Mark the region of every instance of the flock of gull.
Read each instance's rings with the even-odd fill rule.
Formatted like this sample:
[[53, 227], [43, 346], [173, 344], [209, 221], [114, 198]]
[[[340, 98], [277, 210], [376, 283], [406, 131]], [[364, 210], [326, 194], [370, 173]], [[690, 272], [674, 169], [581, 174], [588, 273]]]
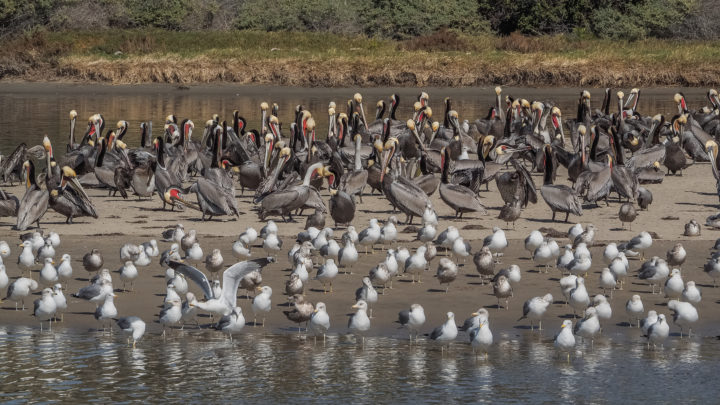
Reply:
[[[580, 93], [576, 118], [563, 123], [561, 110], [551, 103], [507, 97], [496, 87], [496, 101], [484, 119], [462, 122], [446, 97], [443, 122], [433, 121], [428, 93], [421, 93], [407, 122], [395, 119], [400, 96], [379, 101], [374, 122], [367, 121], [360, 93], [348, 101], [346, 114], [333, 102], [328, 106], [329, 123], [325, 140], [316, 139], [315, 119], [300, 105], [285, 137], [275, 104], [261, 103], [260, 128], [248, 131], [246, 120], [235, 111], [229, 124], [216, 115], [206, 122], [201, 141], [193, 140], [194, 122], [167, 116], [163, 135], [152, 138], [152, 122], [142, 123], [140, 146], [131, 149], [123, 140], [130, 124], [123, 120], [107, 132], [102, 114], [92, 114], [80, 143], [75, 140], [76, 111], [70, 113], [70, 136], [65, 155], [57, 162], [48, 136], [37, 146], [20, 145], [10, 156], [0, 158], [2, 182], [22, 181], [27, 188], [21, 200], [0, 189], [0, 216], [17, 216], [16, 229], [23, 232], [35, 224], [39, 230], [21, 235], [17, 277], [11, 282], [4, 263], [0, 267], [0, 288], [7, 288], [6, 299], [25, 307], [25, 299], [42, 286], [41, 297], [34, 301], [33, 315], [41, 322], [59, 320], [68, 307], [62, 283], [73, 277], [72, 260], [68, 254], [59, 255], [60, 235], [51, 231], [44, 237], [39, 224], [49, 208], [66, 217], [69, 224], [77, 217], [98, 217], [97, 209], [84, 187], [102, 187], [125, 198], [159, 196], [165, 210], [198, 210], [204, 221], [223, 216], [242, 218], [235, 187], [254, 191], [253, 205], [262, 221], [274, 216], [288, 221], [310, 209], [304, 229], [287, 252], [291, 272], [284, 287], [293, 309], [284, 312], [288, 319], [317, 337], [330, 330], [329, 308], [322, 302], [311, 303], [305, 296], [310, 283], [319, 281], [325, 294], [333, 294], [333, 281], [341, 272], [366, 271], [360, 255], [386, 247], [386, 257], [371, 269], [356, 292], [346, 330], [363, 340], [371, 327], [372, 311], [397, 276], [419, 282], [437, 256], [436, 278], [447, 291], [471, 258], [483, 284], [487, 280], [500, 309], [520, 286], [522, 270], [516, 263], [496, 270], [508, 242], [503, 230], [496, 226], [477, 252], [454, 225], [441, 230], [430, 196], [435, 193], [456, 214], [488, 215], [479, 194], [494, 181], [504, 204], [497, 219], [513, 227], [527, 205], [537, 203], [538, 189], [555, 221], [556, 213], [579, 216], [615, 195], [620, 203], [619, 220], [629, 223], [654, 200], [651, 192], [642, 185], [662, 182], [666, 173], [678, 173], [696, 162], [709, 162], [720, 192], [718, 148], [720, 98], [715, 90], [708, 91], [709, 106], [690, 111], [681, 93], [675, 95], [679, 113], [668, 120], [662, 115], [644, 116], [638, 110], [640, 91], [634, 88], [626, 101], [624, 93], [606, 90], [602, 108], [592, 111], [587, 90]], [[211, 315], [213, 327], [232, 336], [247, 324], [237, 298], [240, 287], [252, 295], [253, 326], [272, 309], [272, 289], [263, 283], [263, 268], [276, 261], [284, 246], [277, 224], [269, 219], [259, 232], [250, 226], [231, 245], [237, 263], [227, 266], [219, 248], [205, 255], [196, 232], [179, 225], [164, 232], [162, 240], [171, 246], [161, 254], [157, 240], [121, 246], [119, 276], [124, 292], [155, 259], [165, 271], [166, 293], [158, 319], [165, 329], [197, 322], [197, 312]], [[591, 297], [585, 284], [595, 260], [590, 251], [598, 231], [593, 224], [575, 224], [568, 232], [569, 243], [561, 250], [557, 236], [533, 230], [524, 241], [540, 274], [557, 268], [563, 274], [558, 287], [579, 321], [564, 320], [553, 344], [569, 357], [578, 336], [591, 341], [602, 331], [601, 322], [610, 319], [613, 290], [622, 288], [628, 277], [638, 277], [666, 295], [674, 324], [688, 334], [699, 317], [696, 307], [702, 296], [693, 281], [683, 281], [681, 269], [687, 255], [680, 242], [662, 257], [644, 258], [654, 239], [646, 230], [625, 243], [607, 243], [601, 256], [604, 266], [597, 280], [598, 295]], [[119, 317], [113, 278], [97, 248], [82, 257], [83, 268], [95, 276], [72, 297], [96, 303], [94, 316], [105, 329], [112, 320], [131, 337], [133, 346], [144, 335], [146, 324], [139, 316]], [[486, 354], [493, 343], [489, 310], [480, 308], [458, 328], [453, 312], [448, 312], [446, 322], [426, 334], [446, 348], [464, 331], [474, 351]], [[366, 189], [380, 192], [409, 225], [418, 218], [416, 248], [399, 246], [398, 218], [393, 214], [382, 224], [374, 217], [360, 233], [351, 225]], [[664, 343], [671, 331], [665, 314], [645, 310], [641, 297], [634, 294], [624, 307], [630, 326], [641, 327], [649, 347]], [[411, 343], [425, 332], [425, 311], [418, 302], [398, 314], [398, 322], [408, 330]], [[554, 296], [550, 293], [525, 301], [521, 317], [539, 328]], [[720, 255], [712, 255], [704, 269], [714, 280], [720, 277]], [[559, 165], [565, 166], [571, 185], [556, 184]], [[11, 254], [9, 243], [0, 241], [0, 257], [4, 262]], [[700, 225], [693, 220], [686, 225], [686, 236], [700, 233]], [[643, 261], [637, 275], [631, 274], [629, 257]], [[542, 172], [543, 186], [536, 187], [531, 173]], [[707, 218], [707, 226], [720, 226], [719, 215]], [[266, 255], [252, 259], [252, 249], [260, 246]], [[35, 160], [45, 161], [45, 168], [37, 174]], [[338, 242], [333, 236], [339, 228], [345, 229]], [[615, 95], [618, 111], [609, 112]], [[328, 214], [335, 227], [325, 227]], [[31, 272], [40, 267], [37, 281]]]

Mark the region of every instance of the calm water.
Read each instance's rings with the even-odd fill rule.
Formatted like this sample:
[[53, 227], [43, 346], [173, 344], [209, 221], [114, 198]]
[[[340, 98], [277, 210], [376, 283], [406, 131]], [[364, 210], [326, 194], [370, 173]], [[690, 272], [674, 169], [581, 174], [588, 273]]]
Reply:
[[512, 336], [495, 336], [501, 343], [492, 350], [488, 361], [474, 359], [467, 343], [457, 343], [444, 357], [436, 346], [422, 342], [410, 348], [407, 341], [386, 338], [368, 338], [364, 351], [343, 337], [329, 337], [326, 345], [290, 335], [241, 334], [232, 342], [214, 334], [187, 334], [163, 340], [156, 336], [146, 337], [134, 351], [117, 332], [112, 336], [95, 332], [70, 332], [40, 333], [32, 328], [0, 328], [0, 402], [20, 403], [28, 401], [136, 402], [154, 400], [205, 402], [312, 402], [333, 403], [346, 400], [355, 403], [397, 402], [506, 403], [594, 403], [683, 402], [716, 403], [720, 389], [716, 383], [719, 345], [713, 341], [689, 341], [655, 352], [645, 350], [642, 342], [629, 342], [622, 344], [596, 343], [594, 350], [584, 346], [569, 363], [557, 357], [550, 341], [515, 340]]
[[[289, 123], [293, 120], [295, 106], [300, 104], [312, 112], [316, 120], [318, 137], [325, 137], [327, 125], [327, 107], [330, 100], [335, 101], [339, 112], [346, 112], [346, 101], [354, 95], [356, 89], [309, 89], [276, 87], [206, 86], [180, 90], [173, 86], [162, 85], [146, 86], [107, 86], [44, 84], [1, 84], [0, 89], [0, 153], [8, 154], [21, 142], [39, 144], [46, 133], [55, 144], [56, 155], [64, 152], [69, 133], [69, 111], [75, 109], [78, 113], [76, 136], [78, 140], [85, 131], [88, 117], [95, 113], [102, 113], [106, 120], [106, 129], [113, 128], [118, 120], [127, 120], [131, 125], [125, 139], [131, 147], [139, 143], [139, 122], [153, 120], [153, 135], [161, 135], [166, 115], [173, 113], [180, 119], [191, 118], [196, 126], [194, 138], [201, 138], [203, 125], [215, 112], [228, 121], [236, 108], [247, 119], [249, 128], [258, 128], [260, 119], [260, 102], [278, 103], [280, 110], [280, 121], [285, 124], [284, 135], [288, 134]], [[434, 119], [441, 121], [444, 110], [443, 98], [450, 96], [461, 120], [473, 120], [486, 117], [488, 107], [494, 104], [494, 88], [453, 89], [449, 88], [427, 88]], [[567, 88], [549, 89], [506, 88], [503, 93], [517, 97], [551, 101], [561, 108], [565, 118], [574, 118], [580, 89]], [[387, 100], [392, 93], [398, 93], [401, 100], [397, 115], [399, 119], [409, 117], [420, 89], [375, 88], [362, 90], [366, 116], [370, 122], [374, 119], [376, 101], [382, 99]], [[680, 89], [667, 88], [642, 90], [639, 110], [646, 115], [677, 113], [673, 99], [674, 93]], [[705, 95], [706, 89], [683, 89], [691, 109], [708, 104]], [[603, 96], [603, 89], [591, 89], [592, 108], [600, 108]], [[630, 89], [623, 89], [627, 95]]]

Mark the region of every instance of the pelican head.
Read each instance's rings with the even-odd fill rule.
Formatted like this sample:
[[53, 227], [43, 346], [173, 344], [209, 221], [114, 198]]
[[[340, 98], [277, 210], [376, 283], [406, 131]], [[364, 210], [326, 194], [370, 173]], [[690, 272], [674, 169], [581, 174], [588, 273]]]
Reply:
[[500, 86], [496, 86], [495, 89], [495, 94], [499, 96], [502, 92], [502, 88]]
[[75, 120], [78, 115], [77, 111], [75, 110], [71, 110], [69, 114], [70, 120]]

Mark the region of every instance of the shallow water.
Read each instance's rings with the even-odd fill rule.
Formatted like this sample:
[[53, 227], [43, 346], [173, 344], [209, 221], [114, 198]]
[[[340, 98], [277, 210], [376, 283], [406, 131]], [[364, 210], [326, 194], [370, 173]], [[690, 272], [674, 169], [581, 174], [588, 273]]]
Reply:
[[[184, 90], [168, 85], [120, 86], [53, 84], [0, 84], [0, 153], [8, 154], [21, 142], [38, 145], [46, 133], [55, 146], [55, 155], [63, 155], [69, 134], [69, 111], [75, 109], [78, 113], [75, 137], [79, 141], [85, 131], [88, 117], [95, 113], [102, 113], [106, 121], [106, 130], [113, 128], [118, 120], [126, 120], [131, 124], [125, 139], [131, 148], [139, 143], [139, 123], [153, 120], [153, 136], [162, 134], [165, 117], [172, 112], [181, 120], [187, 117], [195, 123], [194, 138], [200, 139], [205, 122], [215, 113], [228, 120], [236, 108], [247, 119], [249, 129], [259, 127], [261, 102], [277, 103], [280, 108], [280, 121], [285, 124], [284, 133], [287, 137], [296, 104], [312, 112], [317, 124], [317, 136], [322, 139], [327, 132], [327, 107], [331, 100], [336, 102], [338, 112], [345, 112], [347, 102], [358, 89], [313, 89], [259, 86], [199, 86]], [[488, 108], [496, 102], [493, 88], [427, 88], [434, 119], [441, 121], [444, 110], [443, 98], [451, 96], [453, 108], [458, 111], [461, 120], [483, 118], [487, 115]], [[659, 113], [673, 115], [677, 110], [673, 98], [676, 91], [683, 90], [690, 108], [696, 108], [708, 104], [705, 95], [706, 89], [685, 89], [661, 88], [641, 91], [639, 111], [647, 116]], [[526, 98], [551, 101], [561, 108], [565, 119], [575, 117], [580, 88], [505, 88], [503, 94]], [[397, 119], [405, 119], [411, 116], [413, 103], [422, 89], [371, 88], [361, 90], [367, 119], [370, 123], [374, 118], [376, 102], [381, 99], [388, 100], [391, 93], [398, 93], [400, 97]], [[603, 89], [590, 89], [592, 96], [592, 108], [599, 108], [603, 98]], [[617, 107], [614, 100], [610, 111]], [[630, 89], [623, 89], [627, 95]]]
[[499, 334], [487, 361], [474, 357], [462, 334], [449, 353], [442, 354], [437, 346], [421, 341], [411, 348], [407, 341], [389, 338], [367, 338], [364, 350], [346, 337], [330, 336], [325, 344], [293, 335], [240, 334], [231, 342], [215, 334], [197, 333], [174, 334], [164, 341], [159, 336], [147, 336], [133, 351], [117, 332], [112, 336], [98, 332], [59, 331], [40, 334], [36, 329], [0, 326], [0, 402], [21, 403], [27, 401], [137, 402], [144, 401], [240, 402], [294, 402], [311, 401], [325, 403], [348, 401], [355, 403], [395, 402], [508, 403], [588, 403], [687, 402], [714, 403], [720, 390], [714, 382], [720, 353], [717, 340], [687, 341], [656, 351], [648, 351], [642, 342], [610, 343], [606, 341], [596, 342], [594, 348], [580, 344], [570, 363], [557, 354], [549, 340], [530, 340]]

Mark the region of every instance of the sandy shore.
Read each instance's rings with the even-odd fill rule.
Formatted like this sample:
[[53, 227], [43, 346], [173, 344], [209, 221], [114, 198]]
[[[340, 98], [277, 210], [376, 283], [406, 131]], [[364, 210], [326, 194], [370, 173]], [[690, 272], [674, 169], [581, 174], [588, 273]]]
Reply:
[[[548, 206], [541, 200], [524, 211], [515, 228], [506, 231], [510, 243], [499, 269], [515, 262], [522, 268], [523, 278], [515, 288], [509, 310], [497, 309], [491, 285], [480, 285], [473, 263], [469, 260], [447, 295], [433, 277], [438, 259], [433, 260], [420, 285], [399, 277], [374, 306], [371, 334], [404, 337], [405, 333], [395, 323], [398, 311], [420, 302], [425, 308], [427, 317], [426, 332], [443, 323], [446, 311], [455, 311], [458, 324], [481, 306], [490, 309], [493, 330], [519, 334], [530, 334], [526, 321], [518, 322], [524, 300], [550, 292], [556, 298], [546, 317], [544, 336], [551, 339], [564, 317], [572, 316], [572, 310], [561, 303], [562, 296], [558, 283], [560, 272], [537, 273], [522, 241], [533, 228], [550, 227], [565, 233], [570, 225], [560, 222], [551, 224]], [[73, 225], [64, 225], [64, 218], [53, 212], [48, 212], [43, 221], [42, 228], [60, 233], [62, 240], [56, 257], [68, 252], [73, 258], [74, 277], [67, 289], [69, 308], [60, 327], [85, 329], [99, 327], [92, 315], [94, 305], [68, 296], [88, 283], [88, 274], [82, 267], [81, 256], [93, 248], [99, 248], [105, 256], [105, 267], [114, 270], [120, 268], [119, 249], [126, 242], [140, 243], [153, 238], [159, 240], [161, 231], [181, 221], [187, 229], [196, 229], [206, 255], [212, 248], [220, 248], [228, 266], [235, 262], [231, 252], [232, 241], [248, 226], [259, 228], [263, 225], [251, 208], [250, 195], [239, 196], [241, 210], [245, 213], [238, 219], [201, 222], [198, 213], [192, 211], [178, 212], [162, 211], [159, 199], [142, 200], [107, 197], [107, 190], [92, 189], [88, 192], [98, 208], [99, 219], [78, 218]], [[602, 266], [601, 253], [605, 241], [625, 241], [642, 230], [655, 231], [660, 237], [646, 254], [663, 257], [675, 242], [681, 241], [689, 254], [683, 269], [684, 281], [695, 280], [702, 290], [703, 299], [698, 308], [701, 319], [695, 329], [700, 337], [719, 335], [720, 312], [714, 310], [720, 299], [720, 289], [712, 289], [712, 280], [701, 270], [719, 233], [703, 227], [702, 236], [690, 238], [682, 236], [684, 224], [693, 218], [704, 224], [705, 217], [718, 211], [718, 199], [714, 192], [714, 182], [708, 164], [698, 164], [685, 171], [684, 177], [667, 176], [662, 184], [645, 186], [653, 192], [655, 200], [649, 211], [643, 211], [633, 224], [633, 230], [623, 230], [617, 217], [618, 203], [587, 209], [581, 218], [570, 217], [570, 221], [593, 223], [599, 227], [598, 245], [591, 250], [595, 259], [586, 284], [591, 295], [599, 293], [598, 278]], [[164, 270], [156, 261], [142, 270], [133, 292], [123, 292], [117, 272], [113, 274], [118, 296], [115, 302], [121, 315], [138, 315], [148, 322], [150, 334], [161, 330], [157, 317], [164, 295]], [[311, 302], [324, 301], [331, 316], [331, 333], [344, 333], [356, 290], [371, 267], [383, 259], [385, 252], [378, 252], [361, 258], [352, 275], [340, 274], [334, 284], [334, 293], [323, 294], [320, 282], [311, 282], [305, 293]], [[284, 333], [295, 332], [294, 326], [281, 312], [287, 308], [284, 285], [289, 269], [286, 252], [292, 245], [296, 235], [304, 226], [305, 218], [298, 217], [296, 223], [279, 223], [284, 248], [277, 261], [263, 272], [264, 283], [273, 288], [273, 308], [266, 320], [265, 331]], [[670, 315], [662, 294], [650, 295], [650, 286], [635, 277], [641, 261], [631, 260], [629, 281], [624, 290], [615, 291], [612, 298], [613, 318], [603, 324], [605, 336], [614, 339], [638, 338], [641, 332], [627, 327], [624, 306], [631, 294], [640, 294], [646, 308]], [[458, 221], [448, 217], [450, 210], [435, 193], [432, 199], [441, 218], [440, 230], [454, 223], [477, 250], [494, 225], [504, 226], [496, 217], [501, 205], [500, 197], [491, 183], [489, 192], [481, 192], [490, 214], [484, 217], [471, 217]], [[366, 226], [369, 218], [376, 217], [384, 221], [390, 214], [384, 197], [365, 196], [353, 223], [360, 230]], [[37, 325], [30, 311], [36, 295], [26, 300], [26, 311], [15, 311], [13, 302], [5, 301], [0, 306], [3, 324]], [[19, 232], [10, 229], [15, 219], [1, 218], [0, 223], [0, 238], [17, 243]], [[10, 277], [15, 278], [21, 273], [15, 262], [20, 249], [13, 246], [12, 256], [4, 262]], [[418, 246], [414, 233], [401, 233], [399, 245], [414, 248]], [[248, 322], [252, 322], [250, 303], [240, 290], [238, 303], [242, 307]], [[5, 190], [22, 196], [22, 188], [17, 186]], [[249, 333], [259, 333], [262, 329], [250, 325], [245, 329]], [[254, 256], [265, 255], [261, 248], [253, 248]], [[201, 324], [209, 324], [209, 318], [200, 317]], [[162, 251], [170, 245], [160, 241]], [[538, 186], [542, 181], [541, 177], [534, 177]], [[559, 238], [560, 245], [567, 243], [567, 239]], [[679, 328], [672, 326], [671, 332], [679, 332]], [[470, 225], [478, 229], [462, 229]], [[32, 278], [39, 278], [36, 270]]]

